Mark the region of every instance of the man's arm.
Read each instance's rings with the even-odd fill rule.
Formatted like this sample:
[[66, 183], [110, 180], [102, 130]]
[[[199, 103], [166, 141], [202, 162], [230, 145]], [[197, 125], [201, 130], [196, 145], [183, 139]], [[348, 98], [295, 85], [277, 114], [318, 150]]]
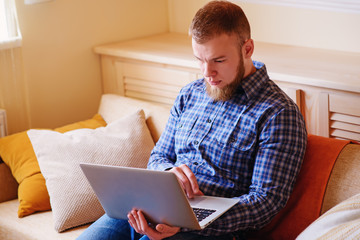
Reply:
[[175, 141], [174, 135], [175, 137], [177, 121], [176, 116], [172, 116], [174, 111], [172, 108], [170, 116], [165, 128], [164, 132], [163, 132], [151, 153], [147, 167], [148, 169], [165, 171], [166, 170], [173, 168], [176, 160], [175, 149], [174, 145]]
[[[171, 110], [169, 118], [165, 129], [159, 140], [153, 150], [150, 157], [148, 165], [148, 169], [164, 170], [168, 170], [172, 172], [176, 175], [188, 197], [191, 198], [196, 195], [203, 195], [199, 188], [196, 178], [190, 168], [185, 165], [175, 166], [176, 157], [175, 144], [175, 138], [176, 130], [180, 116], [179, 111], [180, 111], [177, 103], [181, 100], [176, 101], [174, 106]], [[177, 100], [181, 98], [179, 97]]]
[[187, 87], [184, 87], [180, 92], [175, 101], [173, 106], [170, 111], [170, 115], [164, 130], [151, 153], [148, 164], [147, 168], [149, 169], [165, 171], [175, 167], [176, 158], [175, 143], [175, 137], [177, 130], [179, 127], [179, 123], [182, 111], [186, 101], [184, 95], [186, 95]]
[[269, 120], [264, 127], [259, 137], [259, 141], [257, 154], [255, 158], [255, 163], [253, 171], [252, 183], [247, 194], [238, 197], [239, 203], [208, 227], [205, 231], [209, 230], [221, 234], [249, 229], [258, 229], [264, 227], [285, 205], [292, 191], [297, 175], [300, 170], [305, 151], [307, 140], [307, 135], [303, 120], [299, 112], [291, 109], [284, 109]]

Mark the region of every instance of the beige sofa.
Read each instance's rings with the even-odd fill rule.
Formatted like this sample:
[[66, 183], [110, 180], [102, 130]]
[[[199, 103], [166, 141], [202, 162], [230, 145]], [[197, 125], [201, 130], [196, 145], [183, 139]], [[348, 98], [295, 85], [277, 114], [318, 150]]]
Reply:
[[[54, 230], [53, 219], [52, 211], [40, 212], [22, 218], [18, 218], [17, 213], [18, 206], [17, 193], [17, 184], [12, 175], [8, 167], [2, 162], [0, 166], [0, 239], [75, 239], [88, 225], [82, 226], [59, 233]], [[360, 191], [360, 181], [357, 174], [360, 170], [360, 146], [355, 144], [347, 144], [341, 152], [336, 162], [327, 185], [321, 212], [322, 213], [344, 200], [354, 195]], [[160, 106], [147, 102], [132, 99], [116, 95], [109, 94], [105, 94], [102, 98], [100, 106], [98, 111], [107, 123], [111, 123], [120, 118], [133, 112], [137, 109], [144, 109], [146, 117], [146, 123], [150, 131], [152, 138], [156, 142], [164, 128], [169, 114], [169, 107]]]

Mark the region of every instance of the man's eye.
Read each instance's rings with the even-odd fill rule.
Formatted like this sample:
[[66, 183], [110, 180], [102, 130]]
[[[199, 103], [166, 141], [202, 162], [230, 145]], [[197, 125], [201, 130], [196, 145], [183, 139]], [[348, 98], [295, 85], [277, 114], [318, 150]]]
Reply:
[[213, 62], [217, 63], [221, 63], [225, 61], [226, 60], [222, 59], [220, 60], [216, 60]]

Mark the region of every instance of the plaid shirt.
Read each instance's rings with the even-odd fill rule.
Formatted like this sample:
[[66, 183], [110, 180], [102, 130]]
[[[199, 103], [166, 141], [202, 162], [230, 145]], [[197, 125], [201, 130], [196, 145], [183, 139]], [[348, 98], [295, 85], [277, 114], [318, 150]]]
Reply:
[[206, 195], [238, 198], [239, 203], [217, 220], [198, 234], [205, 235], [220, 235], [250, 229], [258, 229], [267, 224], [285, 205], [289, 197], [301, 166], [305, 151], [307, 139], [307, 134], [303, 118], [297, 106], [274, 82], [269, 79], [265, 65], [254, 61], [257, 71], [243, 80], [235, 96], [229, 101], [213, 101], [207, 94], [204, 80], [200, 79], [189, 84], [182, 89], [171, 110], [169, 120], [163, 133], [152, 152], [148, 164], [149, 169], [164, 170], [184, 163], [192, 170], [198, 181], [201, 191]]

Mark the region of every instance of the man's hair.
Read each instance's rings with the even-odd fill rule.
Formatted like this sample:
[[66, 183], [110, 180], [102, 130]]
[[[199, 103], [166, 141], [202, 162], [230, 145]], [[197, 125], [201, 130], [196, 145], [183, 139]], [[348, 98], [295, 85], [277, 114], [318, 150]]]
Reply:
[[238, 37], [241, 46], [244, 42], [244, 41], [251, 38], [250, 27], [248, 20], [245, 14], [241, 8], [237, 5], [233, 3], [226, 1], [211, 1], [200, 9], [198, 11], [194, 17], [190, 26], [189, 31], [189, 35], [198, 43], [204, 43], [216, 36], [218, 36], [224, 33], [229, 35], [234, 34]]

